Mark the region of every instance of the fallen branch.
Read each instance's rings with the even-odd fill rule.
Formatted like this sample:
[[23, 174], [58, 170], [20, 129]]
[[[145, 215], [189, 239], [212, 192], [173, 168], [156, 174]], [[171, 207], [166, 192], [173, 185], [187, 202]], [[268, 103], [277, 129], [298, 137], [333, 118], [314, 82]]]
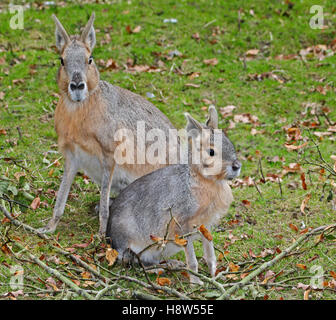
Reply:
[[[77, 264], [81, 266], [102, 280], [101, 284], [106, 285], [104, 284], [108, 282], [108, 279], [103, 276], [93, 268], [78, 257], [65, 250], [61, 249], [60, 247], [54, 246], [53, 245], [53, 249], [64, 255], [69, 257], [70, 258]], [[0, 210], [4, 215], [6, 217], [15, 225], [21, 227], [25, 228], [24, 229], [37, 235], [43, 239], [48, 240], [52, 240], [45, 234], [41, 233], [36, 229], [28, 225], [27, 225], [11, 216], [11, 215], [5, 208], [0, 205]]]
[[27, 248], [26, 248], [19, 243], [15, 241], [13, 241], [17, 247], [19, 247], [21, 251], [22, 249], [22, 254], [26, 255], [37, 264], [49, 273], [53, 275], [73, 290], [78, 294], [86, 298], [86, 299], [93, 300], [94, 297], [89, 294], [84, 290], [79, 287], [73, 282], [69, 279], [64, 276], [58, 271], [48, 266], [38, 258], [27, 250]]
[[305, 240], [311, 236], [325, 231], [332, 228], [336, 228], [336, 223], [328, 226], [323, 226], [316, 228], [305, 234], [296, 240], [291, 246], [284, 250], [278, 255], [273, 259], [263, 264], [257, 269], [248, 275], [242, 280], [237, 283], [229, 289], [218, 298], [220, 300], [226, 299], [230, 299], [230, 296], [240, 288], [244, 287], [246, 285], [257, 276], [261, 273], [267, 269], [271, 267], [278, 261], [284, 257], [290, 252], [301, 244]]

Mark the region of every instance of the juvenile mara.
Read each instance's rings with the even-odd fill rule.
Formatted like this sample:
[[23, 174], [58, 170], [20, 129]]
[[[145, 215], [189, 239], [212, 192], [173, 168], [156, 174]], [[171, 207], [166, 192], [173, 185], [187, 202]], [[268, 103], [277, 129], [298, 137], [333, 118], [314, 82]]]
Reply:
[[[138, 163], [136, 157], [133, 163], [118, 164], [115, 160], [115, 150], [121, 142], [114, 138], [119, 129], [126, 129], [132, 136], [137, 137], [137, 144], [139, 139], [136, 132], [138, 122], [145, 122], [145, 131], [158, 128], [167, 138], [169, 130], [174, 128], [166, 116], [152, 104], [140, 96], [104, 81], [100, 80], [98, 70], [93, 59], [92, 52], [96, 42], [95, 31], [93, 25], [95, 15], [93, 13], [81, 35], [69, 36], [59, 20], [53, 15], [56, 26], [56, 43], [60, 56], [60, 64], [57, 76], [60, 98], [55, 111], [55, 126], [58, 137], [58, 146], [64, 157], [65, 163], [63, 178], [58, 192], [52, 218], [45, 227], [41, 228], [39, 232], [54, 232], [63, 213], [72, 182], [77, 172], [81, 169], [101, 187], [101, 193], [99, 210], [100, 228], [100, 234], [105, 235], [109, 209], [109, 198], [111, 187], [117, 192], [139, 177], [164, 166], [164, 164]], [[140, 141], [142, 143], [147, 147], [148, 143], [144, 141]]]
[[[189, 155], [189, 163], [168, 166], [141, 177], [124, 189], [114, 201], [111, 206], [106, 236], [112, 247], [118, 251], [118, 258], [127, 261], [134, 259], [134, 252], [139, 256], [144, 265], [158, 264], [183, 249], [183, 246], [177, 245], [174, 241], [176, 235], [182, 236], [193, 231], [202, 224], [209, 228], [217, 224], [226, 213], [233, 199], [231, 189], [227, 181], [236, 177], [240, 174], [241, 164], [237, 159], [234, 146], [224, 133], [218, 129], [218, 117], [215, 107], [209, 107], [209, 118], [205, 126], [186, 114], [187, 122], [186, 130], [189, 137], [189, 147], [192, 151]], [[214, 277], [216, 269], [216, 258], [212, 242], [201, 236], [204, 250], [204, 257], [208, 265], [210, 273]], [[187, 242], [185, 249], [187, 267], [197, 272], [198, 266], [192, 242], [201, 234], [196, 234], [186, 238]], [[163, 238], [167, 235], [166, 239], [172, 239], [164, 246], [159, 245], [150, 246], [153, 242], [153, 236]], [[191, 275], [190, 282], [199, 282], [199, 279]], [[195, 161], [198, 155], [200, 155], [200, 161]]]

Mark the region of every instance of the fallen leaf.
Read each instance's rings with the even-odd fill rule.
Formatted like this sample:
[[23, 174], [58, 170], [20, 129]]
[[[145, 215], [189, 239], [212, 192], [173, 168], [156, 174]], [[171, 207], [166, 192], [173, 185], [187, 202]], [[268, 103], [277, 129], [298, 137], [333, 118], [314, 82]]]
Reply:
[[176, 233], [175, 238], [175, 243], [180, 246], [186, 246], [188, 242], [186, 239], [180, 238], [179, 237]]
[[118, 256], [118, 254], [117, 250], [111, 248], [107, 248], [105, 256], [107, 261], [108, 261], [108, 265], [111, 266], [115, 263]]
[[90, 279], [91, 277], [91, 273], [87, 271], [85, 271], [81, 273], [82, 278], [86, 279]]
[[304, 211], [307, 204], [311, 197], [311, 194], [309, 194], [307, 195], [306, 196], [302, 202], [300, 208], [301, 213], [304, 214], [306, 213]]
[[229, 264], [229, 268], [231, 272], [237, 272], [240, 268], [240, 266], [238, 265], [233, 264], [235, 263], [230, 262]]
[[212, 241], [213, 239], [213, 238], [211, 234], [203, 224], [199, 227], [198, 231], [199, 230], [208, 241]]
[[307, 190], [307, 186], [305, 180], [305, 174], [302, 172], [300, 177], [302, 182], [302, 188], [305, 190]]
[[134, 33], [139, 33], [141, 30], [141, 26], [138, 26], [133, 29], [129, 26], [131, 25], [127, 25], [125, 29], [126, 29], [127, 33], [131, 34]]
[[159, 242], [165, 240], [163, 238], [151, 235], [150, 234], [150, 239], [155, 242]]
[[132, 33], [139, 33], [141, 30], [141, 26], [139, 25], [135, 27], [132, 31]]
[[251, 207], [251, 202], [247, 200], [242, 200], [242, 204], [246, 207]]
[[220, 113], [222, 116], [224, 118], [232, 115], [233, 110], [237, 108], [235, 107], [237, 106], [229, 105], [225, 107], [220, 107]]
[[298, 145], [294, 145], [285, 143], [285, 147], [286, 147], [288, 151], [298, 150], [305, 147], [308, 143], [309, 142], [306, 142], [302, 144], [297, 146]]
[[199, 88], [200, 86], [200, 85], [192, 83], [186, 83], [185, 86], [188, 87]]
[[32, 202], [30, 206], [31, 208], [31, 209], [35, 210], [39, 208], [41, 202], [39, 197], [37, 196]]
[[332, 271], [330, 271], [330, 275], [336, 280], [336, 272]]
[[296, 264], [297, 267], [303, 270], [306, 270], [307, 269], [306, 265], [302, 264]]
[[156, 282], [161, 286], [169, 286], [171, 284], [171, 280], [167, 278], [163, 277], [157, 277]]
[[244, 60], [249, 61], [254, 60], [257, 56], [259, 52], [259, 49], [251, 49], [247, 51], [246, 51], [244, 55], [244, 57], [240, 58], [240, 60]]
[[306, 290], [311, 286], [302, 283], [298, 283], [297, 288], [300, 289]]
[[187, 278], [190, 279], [190, 276], [188, 272], [184, 271], [182, 271], [181, 274], [182, 275]]
[[199, 77], [201, 73], [199, 72], [192, 72], [192, 73], [188, 75], [188, 78], [192, 80], [193, 79]]
[[200, 40], [200, 36], [198, 32], [197, 32], [193, 34], [192, 37], [194, 39], [197, 41], [198, 41]]
[[60, 290], [57, 286], [55, 281], [52, 277], [48, 277], [50, 278], [46, 279], [47, 286], [51, 286], [53, 290], [57, 292], [57, 291], [61, 291]]
[[203, 60], [204, 64], [208, 65], [212, 65], [213, 66], [218, 64], [218, 60], [217, 58], [213, 58], [211, 59], [207, 59]]
[[298, 232], [298, 227], [291, 223], [290, 222], [289, 226], [293, 231]]
[[19, 181], [21, 177], [26, 176], [26, 173], [24, 172], [18, 172], [14, 173], [14, 177], [18, 180], [16, 181]]

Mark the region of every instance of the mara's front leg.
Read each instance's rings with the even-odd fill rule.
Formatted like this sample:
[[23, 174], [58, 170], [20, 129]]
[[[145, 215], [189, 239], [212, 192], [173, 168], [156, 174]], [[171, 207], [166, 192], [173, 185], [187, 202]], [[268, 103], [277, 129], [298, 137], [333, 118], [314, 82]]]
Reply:
[[202, 240], [204, 255], [203, 254], [204, 258], [205, 259], [209, 269], [209, 271], [212, 277], [215, 277], [216, 269], [216, 263], [217, 265], [216, 257], [213, 244], [213, 241], [210, 241], [207, 239], [202, 235]]
[[[185, 251], [187, 267], [191, 270], [195, 272], [198, 272], [198, 264], [194, 249], [193, 243], [190, 239], [185, 247]], [[198, 277], [192, 274], [190, 274], [190, 283], [193, 284], [197, 284], [202, 285], [203, 283]]]
[[77, 162], [75, 158], [70, 154], [66, 159], [64, 168], [64, 172], [61, 183], [60, 187], [57, 194], [56, 201], [53, 212], [53, 216], [45, 227], [38, 229], [39, 233], [52, 233], [55, 231], [58, 224], [63, 214], [70, 189], [75, 176], [78, 170]]
[[101, 184], [101, 193], [99, 207], [99, 218], [100, 224], [99, 233], [101, 236], [105, 236], [109, 214], [109, 199], [112, 182], [113, 172], [115, 167], [115, 163], [114, 163], [110, 166], [103, 164], [103, 166]]

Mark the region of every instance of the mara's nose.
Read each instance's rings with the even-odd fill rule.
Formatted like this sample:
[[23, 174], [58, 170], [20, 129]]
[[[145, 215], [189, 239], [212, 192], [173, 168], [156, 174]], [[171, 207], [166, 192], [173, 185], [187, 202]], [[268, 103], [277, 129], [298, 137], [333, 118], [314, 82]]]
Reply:
[[233, 161], [232, 166], [233, 171], [237, 171], [241, 168], [241, 164], [238, 160], [234, 160], [236, 161]]
[[85, 83], [83, 82], [77, 82], [79, 83], [72, 81], [70, 84], [70, 88], [72, 91], [77, 90], [83, 90], [85, 87]]

